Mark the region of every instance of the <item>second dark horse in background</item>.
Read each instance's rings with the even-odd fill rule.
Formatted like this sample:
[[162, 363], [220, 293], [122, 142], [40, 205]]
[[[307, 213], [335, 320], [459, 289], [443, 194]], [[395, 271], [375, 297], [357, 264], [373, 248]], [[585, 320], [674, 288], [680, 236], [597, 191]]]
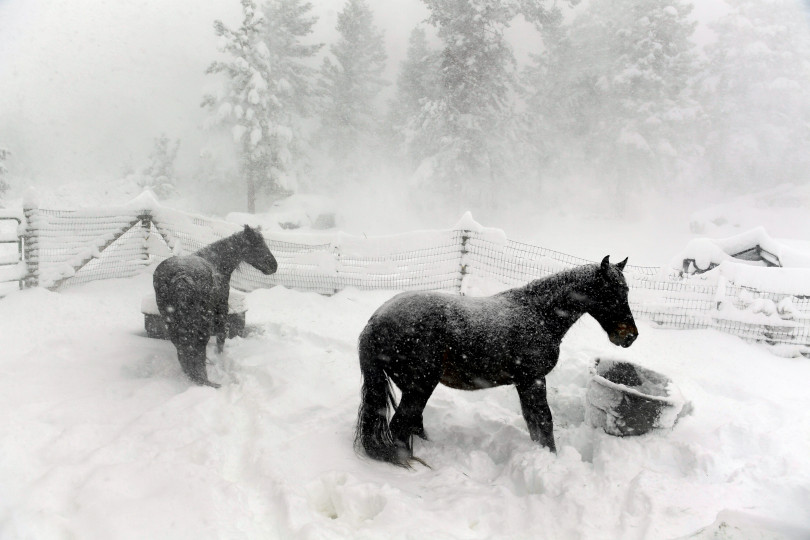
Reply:
[[[372, 316], [359, 339], [360, 366], [363, 379], [361, 402], [356, 429], [356, 447], [372, 458], [407, 467], [412, 460], [422, 461], [412, 455], [412, 435], [426, 438], [422, 417], [427, 402], [439, 382], [454, 389], [473, 390], [511, 384], [515, 385], [531, 439], [555, 451], [552, 416], [547, 401], [545, 377], [557, 364], [561, 340], [572, 325], [585, 313], [592, 315], [605, 331], [613, 344], [628, 348], [639, 335], [628, 303], [628, 288], [623, 275], [626, 260], [614, 265], [605, 257], [603, 262], [567, 270], [493, 296], [479, 298], [427, 292], [402, 293], [382, 305]], [[390, 380], [401, 390], [402, 395], [389, 424], [387, 415], [394, 402]]]
[[216, 334], [218, 351], [222, 351], [227, 333], [228, 301], [231, 275], [241, 262], [246, 262], [266, 275], [274, 273], [277, 269], [277, 263], [260, 232], [245, 225], [244, 230], [209, 245], [190, 255], [170, 257], [159, 264], [154, 271], [153, 282], [159, 311], [167, 325], [170, 338], [177, 350], [179, 362], [185, 374], [195, 383], [215, 387], [221, 386], [208, 380], [206, 367], [206, 347], [211, 335]]

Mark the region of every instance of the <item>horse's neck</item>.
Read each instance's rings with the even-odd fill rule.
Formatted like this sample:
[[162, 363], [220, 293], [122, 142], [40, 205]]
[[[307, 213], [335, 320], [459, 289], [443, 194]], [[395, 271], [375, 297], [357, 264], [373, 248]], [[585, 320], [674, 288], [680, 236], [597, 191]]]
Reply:
[[560, 338], [587, 312], [582, 300], [593, 277], [591, 272], [576, 269], [571, 271], [555, 275], [545, 280], [528, 285], [528, 294], [535, 309], [543, 319], [546, 329]]
[[197, 254], [212, 263], [218, 272], [229, 282], [232, 274], [241, 262], [243, 257], [238, 245], [232, 242], [226, 242], [225, 239], [214, 243], [198, 251]]

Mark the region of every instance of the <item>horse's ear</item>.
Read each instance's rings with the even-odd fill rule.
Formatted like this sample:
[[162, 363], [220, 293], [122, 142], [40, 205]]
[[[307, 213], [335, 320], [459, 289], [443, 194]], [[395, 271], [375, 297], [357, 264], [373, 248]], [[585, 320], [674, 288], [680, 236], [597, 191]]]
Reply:
[[261, 228], [257, 226], [258, 227], [251, 227], [245, 223], [244, 228], [244, 232], [250, 237], [260, 235]]
[[623, 271], [627, 263], [628, 259], [629, 258], [625, 258], [624, 260], [619, 263], [616, 264], [616, 265], [619, 269]]
[[605, 256], [601, 263], [601, 270], [605, 272], [609, 271], [609, 264], [610, 266], [609, 259], [609, 255]]

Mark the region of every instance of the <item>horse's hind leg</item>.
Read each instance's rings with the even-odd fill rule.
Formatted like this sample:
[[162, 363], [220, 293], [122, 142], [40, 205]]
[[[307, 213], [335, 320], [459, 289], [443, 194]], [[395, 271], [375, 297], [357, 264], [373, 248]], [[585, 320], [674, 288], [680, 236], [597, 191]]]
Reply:
[[423, 411], [430, 396], [438, 383], [423, 387], [406, 389], [402, 391], [402, 397], [390, 422], [390, 428], [392, 436], [397, 445], [403, 448], [412, 456], [412, 436], [415, 435], [427, 441], [427, 436], [423, 424]]
[[[401, 391], [402, 396], [390, 423], [391, 434], [396, 444], [407, 452], [409, 457], [413, 457], [412, 448], [412, 439], [414, 435], [426, 440], [427, 436], [423, 424], [423, 412], [428, 400], [439, 383], [442, 375], [442, 362], [426, 347], [418, 347], [413, 342], [400, 344], [400, 350], [412, 348], [413, 352], [409, 357], [394, 356], [395, 359], [387, 370], [391, 378]], [[425, 339], [429, 343], [434, 343], [436, 339]]]

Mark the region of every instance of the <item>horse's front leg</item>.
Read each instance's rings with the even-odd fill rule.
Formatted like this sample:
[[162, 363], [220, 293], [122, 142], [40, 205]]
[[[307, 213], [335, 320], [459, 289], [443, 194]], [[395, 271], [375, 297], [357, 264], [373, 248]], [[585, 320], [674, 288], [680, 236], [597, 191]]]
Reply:
[[224, 346], [228, 331], [228, 326], [227, 322], [228, 318], [228, 301], [226, 296], [224, 301], [217, 302], [215, 306], [214, 319], [214, 327], [216, 338], [216, 342], [217, 352], [220, 353], [224, 350]]
[[552, 452], [556, 452], [553, 430], [553, 422], [551, 412], [547, 400], [545, 377], [537, 377], [515, 382], [520, 401], [523, 416], [527, 424], [531, 439], [550, 449]]

